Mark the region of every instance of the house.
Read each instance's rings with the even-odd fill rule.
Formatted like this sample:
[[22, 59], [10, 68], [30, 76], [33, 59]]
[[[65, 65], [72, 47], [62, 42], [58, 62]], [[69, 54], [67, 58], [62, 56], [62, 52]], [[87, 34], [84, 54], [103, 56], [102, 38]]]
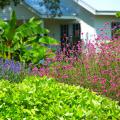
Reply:
[[19, 22], [24, 21], [25, 21], [33, 16], [39, 19], [40, 18], [43, 22], [43, 26], [48, 29], [50, 30], [50, 36], [51, 36], [59, 40], [61, 40], [63, 35], [66, 34], [68, 37], [71, 36], [74, 38], [76, 35], [80, 37], [80, 39], [84, 40], [87, 43], [90, 39], [91, 41], [97, 38], [98, 38], [99, 34], [101, 34], [101, 37], [104, 31], [106, 34], [104, 37], [104, 39], [112, 39], [115, 29], [117, 29], [117, 27], [115, 28], [116, 25], [120, 24], [120, 20], [119, 19], [115, 17], [116, 12], [119, 11], [120, 11], [120, 6], [119, 8], [120, 2], [120, 1], [117, 1], [114, 3], [114, 0], [105, 0], [107, 1], [99, 0], [61, 0], [60, 6], [63, 14], [62, 16], [50, 17], [50, 15], [43, 5], [43, 7], [40, 7], [38, 1], [40, 0], [24, 0], [26, 1], [22, 3], [16, 7], [15, 8], [12, 4], [9, 8], [9, 6], [2, 10], [0, 10], [0, 17], [2, 17], [4, 19], [8, 20], [9, 18], [10, 11], [13, 9], [15, 9], [17, 16]]

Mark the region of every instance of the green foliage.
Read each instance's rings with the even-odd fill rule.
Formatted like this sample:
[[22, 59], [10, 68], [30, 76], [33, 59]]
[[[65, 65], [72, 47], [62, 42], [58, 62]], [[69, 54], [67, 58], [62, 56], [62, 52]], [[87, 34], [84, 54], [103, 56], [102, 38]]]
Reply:
[[24, 119], [29, 120], [103, 120], [119, 120], [120, 116], [120, 107], [116, 102], [104, 97], [98, 96], [94, 93], [90, 92], [86, 89], [61, 83], [58, 83], [51, 79], [47, 79], [46, 77], [42, 78], [33, 77], [29, 77], [29, 78], [24, 79], [24, 81], [20, 83], [18, 83], [12, 84], [7, 81], [3, 80], [0, 81], [0, 119], [3, 120], [7, 119], [18, 120]]
[[40, 5], [44, 5], [47, 11], [47, 13], [53, 17], [57, 16], [55, 15], [61, 16], [62, 14], [62, 12], [60, 6], [60, 0], [42, 0], [44, 1], [40, 1]]
[[0, 1], [0, 7], [3, 9], [6, 5], [10, 5], [11, 2], [14, 2], [14, 5], [17, 5], [19, 3], [21, 3], [19, 2], [24, 0], [3, 0], [5, 1], [1, 0]]
[[[120, 34], [120, 28], [119, 30], [118, 26], [116, 26], [117, 28], [118, 29], [114, 30], [114, 34], [118, 37]], [[116, 17], [119, 18], [120, 18], [120, 11], [118, 12], [116, 12]]]
[[9, 22], [5, 22], [2, 20], [0, 20], [0, 26], [4, 31], [2, 35], [1, 36], [1, 44], [0, 48], [2, 57], [6, 59], [6, 58], [10, 59], [13, 58], [19, 60], [23, 62], [27, 62], [30, 61], [34, 63], [38, 63], [39, 61], [47, 56], [48, 58], [48, 55], [49, 49], [43, 45], [45, 44], [43, 43], [48, 44], [58, 44], [57, 40], [54, 39], [47, 36], [44, 37], [43, 34], [47, 34], [50, 32], [46, 29], [42, 28], [42, 22], [39, 20], [35, 20], [35, 18], [32, 18], [27, 22], [19, 26], [16, 25], [17, 21], [15, 11], [13, 11], [11, 17], [10, 21]]
[[[48, 13], [53, 16], [59, 15], [63, 14], [61, 13], [60, 4], [60, 0], [41, 0], [43, 1], [39, 0], [38, 1], [41, 8], [41, 6], [45, 6], [45, 7], [47, 11], [47, 13]], [[0, 0], [0, 8], [4, 9], [2, 8], [6, 7], [4, 6], [11, 5], [11, 3], [13, 3], [15, 7], [16, 6], [19, 4], [21, 3], [19, 2], [23, 2], [26, 0]]]
[[117, 12], [116, 14], [116, 18], [117, 16], [119, 19], [120, 15], [120, 12]]

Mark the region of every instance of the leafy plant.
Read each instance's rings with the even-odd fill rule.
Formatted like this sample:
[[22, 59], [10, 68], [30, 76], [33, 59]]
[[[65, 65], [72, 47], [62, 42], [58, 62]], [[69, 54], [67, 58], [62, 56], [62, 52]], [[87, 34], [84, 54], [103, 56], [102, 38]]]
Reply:
[[102, 119], [107, 120], [111, 119], [118, 120], [120, 117], [120, 106], [118, 106], [117, 102], [111, 100], [107, 98], [101, 96], [97, 96], [95, 92], [89, 92], [89, 90], [82, 88], [78, 86], [71, 86], [66, 84], [60, 83], [58, 83], [52, 79], [48, 79], [45, 77], [41, 78], [37, 77], [29, 77], [23, 80], [23, 82], [16, 84], [12, 84], [7, 81], [4, 80], [0, 81], [0, 119], [6, 119], [19, 120], [23, 119], [36, 120], [40, 119], [43, 120], [62, 120], [60, 119], [69, 120], [78, 120], [82, 119], [91, 120], [95, 120], [99, 119], [100, 120]]
[[118, 12], [116, 12], [116, 17], [120, 17], [120, 11]]
[[8, 22], [6, 22], [2, 20], [0, 20], [0, 26], [4, 31], [2, 35], [1, 36], [1, 46], [0, 48], [1, 52], [1, 56], [4, 58], [19, 60], [23, 62], [28, 62], [30, 61], [34, 63], [38, 63], [39, 61], [47, 56], [48, 57], [50, 49], [44, 46], [44, 42], [46, 44], [58, 44], [57, 40], [54, 39], [49, 37], [50, 36], [44, 36], [42, 35], [47, 34], [50, 32], [46, 29], [42, 28], [41, 24], [43, 23], [39, 20], [35, 20], [35, 18], [32, 18], [27, 22], [19, 26], [17, 26], [17, 21], [15, 11], [13, 11], [11, 17], [10, 21]]

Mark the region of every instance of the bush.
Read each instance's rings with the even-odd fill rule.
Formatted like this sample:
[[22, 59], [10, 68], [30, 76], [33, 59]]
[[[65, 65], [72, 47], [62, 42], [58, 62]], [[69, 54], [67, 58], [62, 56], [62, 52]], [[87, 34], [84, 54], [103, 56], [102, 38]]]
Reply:
[[51, 79], [34, 77], [28, 77], [22, 82], [17, 84], [17, 83], [12, 84], [8, 81], [2, 80], [0, 82], [0, 119], [3, 120], [7, 119], [12, 120], [23, 120], [21, 119], [28, 120], [79, 120], [98, 120], [96, 119], [103, 120], [101, 119], [108, 120], [118, 120], [120, 117], [120, 107], [116, 102], [104, 97], [98, 96], [93, 91], [93, 93], [86, 89], [78, 87], [79, 86], [72, 86], [65, 84], [61, 83], [57, 83], [57, 82]]

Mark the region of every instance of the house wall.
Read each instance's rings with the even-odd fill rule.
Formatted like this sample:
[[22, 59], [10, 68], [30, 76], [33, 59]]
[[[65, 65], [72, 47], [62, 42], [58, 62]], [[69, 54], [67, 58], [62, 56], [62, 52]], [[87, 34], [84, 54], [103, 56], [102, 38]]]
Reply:
[[29, 8], [27, 8], [20, 4], [21, 5], [14, 6], [12, 3], [10, 6], [6, 6], [4, 9], [0, 9], [0, 18], [1, 18], [5, 20], [9, 20], [10, 18], [10, 14], [12, 10], [15, 10], [16, 12], [17, 18], [18, 20], [23, 19], [23, 20], [28, 19], [32, 17], [38, 17], [31, 11], [27, 9]]
[[[60, 25], [63, 24], [69, 24], [69, 34], [72, 35], [72, 24], [76, 22], [80, 23], [81, 25], [81, 33], [84, 33], [81, 36], [83, 40], [87, 43], [90, 39], [90, 41], [94, 40], [97, 34], [100, 34], [100, 30], [99, 29], [104, 27], [104, 23], [107, 22], [111, 22], [107, 26], [108, 29], [106, 30], [105, 31], [110, 38], [111, 38], [111, 23], [114, 19], [116, 21], [120, 21], [119, 19], [115, 18], [115, 16], [96, 16], [91, 13], [82, 7], [72, 0], [61, 0], [66, 7], [66, 10], [68, 6], [70, 10], [71, 8], [71, 12], [68, 11], [65, 15], [70, 16], [76, 17], [76, 20], [70, 20], [56, 19], [58, 20], [50, 19], [45, 19], [44, 22], [44, 27], [50, 30], [50, 36], [51, 36], [59, 40], [60, 40]], [[11, 4], [10, 8], [9, 6], [5, 7], [5, 9], [0, 9], [0, 18], [2, 18], [6, 20], [9, 20], [10, 16], [10, 12], [12, 11], [13, 8], [16, 12], [17, 18], [19, 20], [25, 20], [30, 18], [33, 17], [33, 16], [38, 18], [38, 16], [33, 12], [26, 7], [22, 5], [19, 5], [16, 7]]]
[[96, 16], [91, 13], [78, 4], [74, 2], [72, 1], [74, 0], [69, 0], [69, 6], [73, 8], [73, 12], [74, 10], [76, 14], [76, 18], [81, 25], [81, 32], [83, 33], [82, 38], [86, 43], [89, 41], [89, 40], [94, 42], [95, 38], [97, 38], [97, 35], [101, 33], [100, 32], [99, 28], [103, 28], [104, 27], [104, 23], [109, 22], [108, 26], [107, 24], [107, 29], [105, 30], [106, 36], [108, 36], [110, 38], [112, 37], [111, 30], [111, 22], [114, 21], [120, 21], [120, 19], [119, 19], [114, 16]]
[[44, 27], [48, 29], [50, 32], [50, 34], [49, 35], [54, 38], [58, 40], [62, 39], [59, 37], [61, 37], [60, 34], [60, 25], [64, 24], [68, 24], [69, 26], [69, 35], [72, 35], [72, 24], [77, 22], [75, 21], [77, 20], [59, 20], [51, 19], [48, 19], [44, 20]]
[[65, 15], [66, 16], [72, 16], [70, 17], [74, 16], [72, 17], [77, 19], [73, 21], [65, 20], [60, 20], [60, 19], [53, 21], [55, 20], [46, 20], [44, 24], [45, 24], [45, 28], [49, 29], [52, 37], [56, 38], [56, 39], [60, 40], [60, 24], [69, 24], [69, 34], [72, 35], [72, 24], [76, 22], [81, 24], [81, 32], [84, 34], [81, 36], [82, 38], [85, 42], [89, 40], [92, 40], [94, 36], [95, 33], [96, 35], [95, 26], [95, 16], [85, 9], [76, 3], [72, 0], [61, 0], [62, 4], [66, 6], [66, 9], [70, 8], [69, 9], [72, 11], [63, 13], [63, 19]]
[[[101, 34], [100, 28], [101, 30], [101, 28], [104, 29], [105, 34], [106, 32], [106, 36], [109, 36], [107, 37], [112, 38], [111, 27], [112, 20], [113, 21], [120, 21], [120, 19], [119, 19], [114, 16], [96, 16], [95, 19], [95, 26], [96, 32], [97, 34]], [[105, 28], [105, 23], [108, 22], [108, 24], [106, 26], [107, 26], [106, 29], [103, 28]]]
[[76, 19], [81, 25], [81, 33], [83, 33], [81, 37], [82, 37], [82, 39], [86, 42], [90, 40], [93, 40], [95, 35], [96, 35], [95, 24], [95, 16], [91, 13], [82, 7], [78, 4], [72, 0], [69, 0], [69, 6], [73, 8], [76, 14]]
[[44, 27], [48, 29], [50, 31], [49, 35], [54, 38], [58, 40], [60, 40], [60, 34], [59, 36], [60, 32], [59, 25], [57, 22], [48, 21], [50, 22], [46, 21], [44, 21]]

